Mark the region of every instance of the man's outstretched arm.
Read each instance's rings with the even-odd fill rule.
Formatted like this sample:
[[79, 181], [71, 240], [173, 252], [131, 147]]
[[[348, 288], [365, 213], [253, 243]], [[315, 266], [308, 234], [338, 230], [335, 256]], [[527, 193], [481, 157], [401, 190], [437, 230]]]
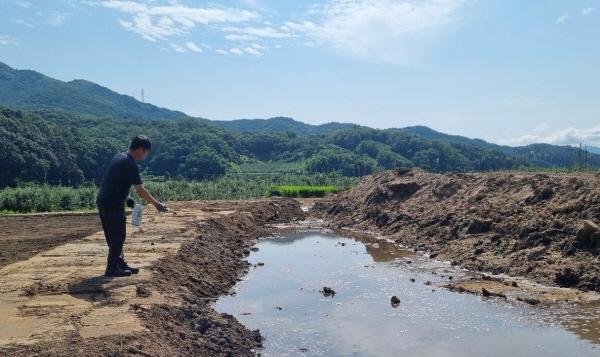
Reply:
[[141, 185], [136, 185], [134, 186], [139, 196], [146, 200], [149, 203], [155, 206], [156, 209], [160, 212], [165, 212], [168, 210], [167, 206], [161, 203], [155, 199], [149, 191], [145, 188], [143, 184], [139, 184]]

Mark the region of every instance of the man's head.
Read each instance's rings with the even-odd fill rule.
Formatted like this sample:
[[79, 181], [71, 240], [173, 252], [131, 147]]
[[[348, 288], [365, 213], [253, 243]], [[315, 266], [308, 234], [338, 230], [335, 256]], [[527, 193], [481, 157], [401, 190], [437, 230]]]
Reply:
[[138, 135], [132, 139], [129, 149], [129, 152], [133, 157], [136, 161], [140, 161], [145, 160], [148, 156], [151, 150], [151, 141], [147, 136], [143, 135]]

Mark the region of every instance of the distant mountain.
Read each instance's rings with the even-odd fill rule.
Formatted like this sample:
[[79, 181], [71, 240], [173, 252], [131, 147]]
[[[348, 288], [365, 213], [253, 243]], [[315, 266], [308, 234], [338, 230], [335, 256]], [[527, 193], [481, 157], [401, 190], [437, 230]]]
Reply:
[[152, 120], [165, 119], [174, 119], [185, 117], [184, 113], [161, 108], [147, 103], [143, 103], [130, 96], [122, 95], [100, 85], [84, 80], [75, 80], [68, 82], [57, 80], [37, 72], [29, 70], [16, 70], [7, 65], [0, 62], [0, 104], [21, 109], [42, 109], [61, 110], [86, 114], [102, 117], [110, 117], [123, 120], [132, 119], [148, 119]]
[[414, 135], [427, 139], [432, 140], [436, 140], [450, 143], [465, 144], [471, 145], [477, 147], [487, 149], [497, 149], [500, 147], [499, 145], [487, 142], [481, 139], [473, 139], [462, 136], [456, 135], [452, 135], [439, 132], [425, 126], [410, 126], [402, 129]]
[[[461, 136], [445, 134], [424, 126], [414, 126], [402, 129], [414, 135], [430, 140], [435, 140], [448, 143], [470, 145], [481, 149], [494, 150], [498, 150], [520, 162], [526, 162], [529, 166], [552, 167], [563, 167], [567, 165], [575, 165], [580, 158], [578, 147], [566, 145], [562, 146], [549, 144], [539, 143], [515, 147], [490, 143], [480, 139], [473, 139]], [[596, 163], [600, 158], [600, 149], [588, 146], [588, 150], [591, 154], [591, 159]]]
[[340, 123], [334, 122], [318, 125], [313, 125], [305, 123], [286, 117], [277, 117], [268, 119], [241, 119], [228, 121], [210, 120], [211, 123], [224, 128], [238, 132], [250, 132], [254, 131], [275, 132], [292, 132], [298, 135], [321, 135], [328, 134], [336, 130], [358, 127], [358, 125], [349, 123]]
[[[17, 70], [0, 62], [0, 105], [17, 109], [61, 111], [88, 115], [101, 118], [109, 117], [118, 120], [147, 120], [151, 121], [164, 119], [171, 120], [190, 117], [183, 113], [141, 102], [130, 96], [122, 95], [92, 82], [81, 80], [64, 82], [30, 70]], [[205, 119], [195, 119], [206, 124], [241, 133], [258, 132], [281, 133], [291, 132], [300, 137], [306, 137], [312, 135], [328, 135], [334, 132], [347, 131], [352, 132], [338, 135], [345, 141], [356, 143], [366, 139], [360, 137], [370, 131], [386, 135], [396, 131], [431, 141], [433, 145], [438, 142], [459, 146], [468, 146], [462, 149], [473, 152], [470, 148], [486, 151], [499, 151], [517, 163], [525, 163], [529, 166], [538, 166], [549, 167], [574, 165], [581, 157], [578, 147], [537, 144], [519, 147], [502, 146], [479, 139], [473, 139], [462, 136], [445, 134], [424, 126], [414, 126], [401, 129], [376, 130], [350, 123], [339, 123], [335, 122], [318, 125], [307, 124], [287, 117], [276, 117], [269, 119], [243, 119], [227, 121], [213, 121]], [[594, 161], [600, 161], [600, 148], [588, 147]], [[367, 140], [382, 140], [381, 138], [373, 137]]]
[[596, 154], [600, 154], [600, 147], [591, 146], [587, 146], [587, 150], [592, 153]]

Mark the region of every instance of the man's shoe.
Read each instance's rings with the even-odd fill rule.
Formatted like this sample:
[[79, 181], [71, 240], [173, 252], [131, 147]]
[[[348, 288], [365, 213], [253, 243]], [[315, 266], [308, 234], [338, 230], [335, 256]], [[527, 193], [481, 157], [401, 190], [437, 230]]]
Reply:
[[123, 270], [128, 270], [132, 273], [130, 274], [138, 274], [139, 272], [139, 268], [137, 268], [129, 266], [126, 260], [120, 258], [119, 261], [119, 268]]
[[107, 277], [127, 277], [132, 275], [132, 274], [131, 270], [126, 270], [122, 269], [118, 266], [107, 266], [105, 273], [106, 278]]

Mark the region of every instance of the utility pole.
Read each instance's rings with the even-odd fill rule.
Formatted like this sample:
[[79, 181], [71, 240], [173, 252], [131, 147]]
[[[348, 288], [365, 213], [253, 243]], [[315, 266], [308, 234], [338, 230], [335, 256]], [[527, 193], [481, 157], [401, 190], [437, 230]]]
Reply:
[[142, 87], [141, 94], [141, 102], [144, 103], [145, 101], [144, 89]]

